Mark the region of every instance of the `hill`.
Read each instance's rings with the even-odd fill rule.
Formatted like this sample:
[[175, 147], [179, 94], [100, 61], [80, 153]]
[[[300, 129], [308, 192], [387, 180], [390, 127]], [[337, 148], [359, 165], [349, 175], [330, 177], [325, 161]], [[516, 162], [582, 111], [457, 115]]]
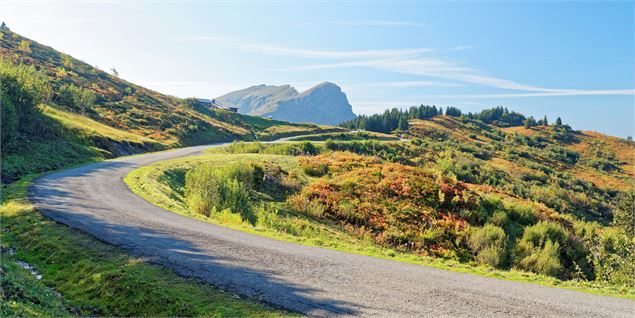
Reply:
[[[164, 162], [132, 172], [130, 182], [138, 182], [138, 193], [156, 204], [186, 215], [195, 216], [228, 226], [305, 244], [329, 247], [353, 252], [474, 272], [499, 277], [586, 289], [632, 297], [635, 286], [635, 212], [633, 208], [635, 193], [635, 142], [592, 132], [573, 130], [559, 119], [552, 124], [543, 119], [539, 122], [503, 108], [489, 109], [477, 114], [463, 114], [456, 109], [444, 112], [434, 106], [421, 106], [406, 111], [390, 110], [383, 115], [361, 116], [344, 126], [392, 132], [393, 139], [362, 133], [325, 134], [301, 139], [319, 141], [281, 144], [235, 143], [209, 156]], [[235, 177], [254, 188], [241, 190], [240, 206], [222, 196], [209, 200], [201, 199], [211, 186], [222, 187], [215, 176], [223, 176], [230, 185]], [[260, 178], [250, 181], [249, 174], [272, 176], [265, 187]], [[234, 162], [250, 161], [252, 165], [230, 166]], [[278, 164], [270, 160], [270, 154], [277, 154]]]
[[338, 129], [306, 124], [295, 124], [238, 114], [224, 110], [203, 108], [189, 100], [165, 95], [134, 84], [100, 70], [88, 64], [17, 34], [5, 27], [0, 29], [0, 50], [2, 85], [2, 183], [11, 182], [28, 173], [42, 172], [81, 162], [169, 148], [225, 141], [238, 140], [272, 139], [277, 137], [311, 132], [332, 131]]
[[340, 87], [332, 83], [324, 82], [299, 94], [296, 89], [288, 85], [276, 86], [260, 85], [229, 93], [215, 99], [225, 105], [239, 107], [240, 113], [262, 116], [271, 116], [275, 119], [294, 122], [310, 122], [320, 124], [337, 124], [355, 117], [352, 108]]

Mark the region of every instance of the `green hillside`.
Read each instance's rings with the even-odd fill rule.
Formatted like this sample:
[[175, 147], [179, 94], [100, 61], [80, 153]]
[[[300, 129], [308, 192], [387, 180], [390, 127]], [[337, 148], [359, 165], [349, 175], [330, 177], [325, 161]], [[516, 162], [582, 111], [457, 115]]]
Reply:
[[0, 75], [2, 79], [2, 183], [9, 183], [28, 173], [42, 172], [82, 162], [168, 148], [236, 140], [274, 139], [280, 136], [289, 136], [311, 132], [336, 131], [335, 127], [325, 127], [309, 124], [295, 124], [242, 115], [228, 111], [199, 107], [189, 99], [181, 99], [159, 93], [128, 82], [65, 54], [14, 33], [5, 27], [0, 30]]
[[[394, 111], [359, 121], [368, 128], [383, 129], [394, 124], [393, 136], [399, 135], [401, 140], [374, 140], [371, 133], [324, 134], [314, 142], [277, 144], [235, 143], [206, 156], [168, 161], [133, 171], [126, 180], [134, 191], [153, 203], [182, 214], [250, 232], [295, 242], [498, 277], [633, 298], [635, 290], [635, 219], [634, 211], [635, 142], [591, 132], [575, 131], [561, 121], [548, 125], [543, 120], [525, 125], [525, 116], [499, 108], [487, 110], [480, 114], [449, 116], [434, 108], [422, 106], [423, 113]], [[239, 189], [236, 193], [228, 191], [237, 185]]]

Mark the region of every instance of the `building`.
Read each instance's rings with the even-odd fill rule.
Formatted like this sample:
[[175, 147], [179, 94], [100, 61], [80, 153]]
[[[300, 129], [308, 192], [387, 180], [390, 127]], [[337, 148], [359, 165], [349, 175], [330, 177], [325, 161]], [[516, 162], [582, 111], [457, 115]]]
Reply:
[[221, 104], [214, 99], [209, 100], [211, 99], [196, 98], [196, 102], [201, 106], [206, 107], [210, 109], [220, 109], [227, 110], [233, 112], [238, 112], [239, 108], [237, 107], [229, 106], [225, 106]]

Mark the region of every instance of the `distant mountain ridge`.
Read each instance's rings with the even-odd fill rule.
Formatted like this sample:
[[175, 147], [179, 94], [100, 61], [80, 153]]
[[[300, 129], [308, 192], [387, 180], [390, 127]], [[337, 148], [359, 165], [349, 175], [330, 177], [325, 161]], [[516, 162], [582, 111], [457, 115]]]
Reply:
[[301, 93], [289, 85], [276, 86], [272, 85], [259, 85], [232, 92], [216, 98], [217, 101], [227, 106], [238, 107], [240, 113], [261, 116], [271, 116], [275, 119], [294, 122], [307, 122], [334, 125], [355, 118], [354, 114], [345, 94], [338, 85], [328, 82], [323, 82]]

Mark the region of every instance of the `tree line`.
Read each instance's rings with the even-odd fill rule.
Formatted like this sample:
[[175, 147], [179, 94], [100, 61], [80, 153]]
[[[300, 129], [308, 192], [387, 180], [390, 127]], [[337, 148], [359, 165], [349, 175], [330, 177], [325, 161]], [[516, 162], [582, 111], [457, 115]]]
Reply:
[[[340, 124], [341, 127], [385, 133], [390, 133], [396, 130], [404, 130], [408, 129], [408, 120], [413, 119], [427, 119], [444, 114], [448, 116], [457, 117], [465, 117], [477, 120], [500, 127], [521, 126], [528, 128], [535, 126], [548, 126], [549, 124], [546, 114], [542, 119], [537, 120], [532, 117], [526, 117], [520, 113], [508, 110], [508, 108], [500, 106], [488, 109], [475, 113], [463, 113], [459, 108], [452, 106], [448, 106], [444, 111], [442, 107], [423, 105], [411, 107], [405, 110], [394, 108], [385, 111], [381, 114], [365, 115], [360, 115], [353, 119]], [[556, 126], [562, 126], [562, 120], [558, 117], [555, 123]]]
[[395, 108], [387, 110], [382, 114], [366, 115], [360, 115], [353, 119], [340, 124], [340, 126], [351, 129], [357, 129], [385, 133], [390, 133], [395, 130], [404, 130], [408, 129], [408, 119], [425, 119], [434, 117], [443, 114], [443, 108], [434, 106], [422, 105], [420, 106], [413, 106], [406, 110]]

